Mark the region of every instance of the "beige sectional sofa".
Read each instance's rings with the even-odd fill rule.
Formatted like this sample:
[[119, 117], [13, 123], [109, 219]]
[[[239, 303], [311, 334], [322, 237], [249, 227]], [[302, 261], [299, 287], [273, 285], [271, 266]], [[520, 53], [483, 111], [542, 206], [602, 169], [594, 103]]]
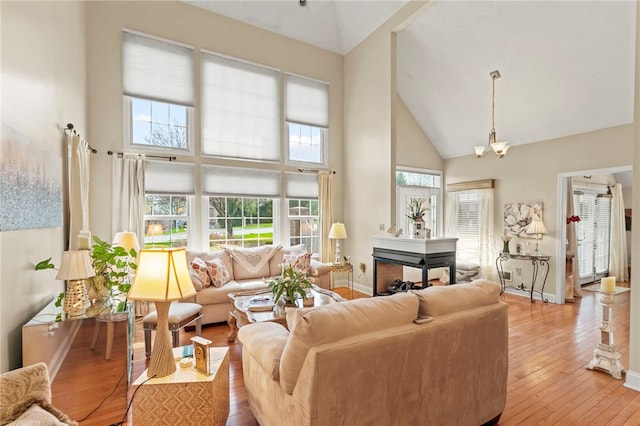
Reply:
[[[278, 245], [266, 245], [252, 248], [228, 247], [220, 250], [209, 252], [187, 251], [187, 259], [191, 269], [191, 279], [197, 291], [195, 296], [181, 301], [197, 303], [203, 306], [203, 324], [227, 321], [228, 315], [232, 308], [228, 294], [233, 292], [266, 289], [268, 279], [281, 274], [281, 265], [287, 260], [285, 256], [295, 257], [306, 254], [304, 245], [285, 247]], [[312, 281], [321, 288], [330, 289], [330, 265], [310, 259], [308, 271]], [[204, 274], [199, 274], [195, 263], [197, 258], [210, 269]], [[215, 278], [208, 284], [203, 277], [209, 278], [215, 273], [211, 271], [217, 271], [217, 275], [223, 281], [217, 282]]]
[[243, 344], [243, 375], [251, 410], [261, 426], [279, 425], [480, 425], [498, 418], [505, 406], [508, 368], [508, 334], [507, 305], [499, 301], [500, 286], [494, 282], [479, 280], [471, 283], [448, 286], [437, 286], [418, 291], [390, 296], [355, 300], [308, 309], [288, 309], [287, 328], [277, 323], [257, 323], [241, 328], [238, 337]]

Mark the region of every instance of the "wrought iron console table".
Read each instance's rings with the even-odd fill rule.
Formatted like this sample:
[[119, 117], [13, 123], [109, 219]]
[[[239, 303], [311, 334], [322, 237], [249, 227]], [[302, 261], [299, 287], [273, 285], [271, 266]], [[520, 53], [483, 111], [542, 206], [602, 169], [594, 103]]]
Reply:
[[[548, 303], [548, 299], [544, 298], [544, 289], [549, 271], [549, 264], [550, 256], [524, 255], [500, 252], [496, 260], [496, 267], [498, 271], [498, 275], [500, 280], [501, 289], [501, 293], [505, 291], [506, 287], [504, 272], [504, 262], [509, 260], [528, 261], [532, 263], [532, 278], [530, 288], [527, 288], [524, 283], [514, 286], [516, 288], [526, 291], [530, 291], [530, 295], [531, 303], [536, 303], [533, 296], [534, 290], [540, 294], [540, 298], [544, 303]], [[542, 286], [540, 290], [535, 290], [535, 287], [540, 269], [542, 266], [544, 270], [544, 277], [542, 281]]]

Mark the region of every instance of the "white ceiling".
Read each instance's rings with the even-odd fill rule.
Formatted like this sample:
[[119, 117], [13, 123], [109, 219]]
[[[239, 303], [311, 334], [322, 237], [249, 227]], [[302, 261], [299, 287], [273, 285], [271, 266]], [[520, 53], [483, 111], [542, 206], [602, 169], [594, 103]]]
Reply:
[[[432, 1], [398, 36], [398, 92], [415, 118], [440, 154], [445, 159], [472, 154], [474, 145], [486, 145], [491, 124], [491, 71], [498, 69], [503, 76], [496, 81], [495, 124], [498, 140], [506, 140], [513, 146], [630, 123], [633, 119], [635, 44], [635, 1], [454, 1]], [[386, 0], [380, 1], [308, 0], [304, 8], [295, 0], [215, 1], [185, 1], [191, 4], [273, 32], [342, 54], [347, 53], [405, 4], [407, 0]]]

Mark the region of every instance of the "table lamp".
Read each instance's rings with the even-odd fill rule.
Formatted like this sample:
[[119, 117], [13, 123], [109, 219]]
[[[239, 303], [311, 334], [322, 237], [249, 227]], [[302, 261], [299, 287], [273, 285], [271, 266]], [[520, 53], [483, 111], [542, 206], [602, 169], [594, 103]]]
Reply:
[[88, 250], [72, 250], [63, 252], [61, 266], [56, 277], [57, 280], [64, 280], [68, 281], [66, 287], [63, 308], [63, 310], [71, 316], [76, 316], [83, 315], [91, 304], [88, 295], [84, 280], [96, 275], [90, 258]]
[[335, 262], [333, 263], [339, 264], [344, 263], [341, 261], [340, 250], [340, 240], [348, 238], [346, 229], [343, 223], [338, 222], [331, 225], [330, 231], [327, 238], [336, 240]]
[[527, 227], [526, 232], [528, 234], [534, 234], [536, 239], [536, 244], [535, 255], [538, 256], [540, 255], [539, 246], [539, 241], [542, 237], [542, 234], [546, 234], [548, 232], [542, 220], [538, 219], [534, 219], [531, 224]]
[[136, 233], [132, 232], [125, 231], [121, 232], [117, 232], [114, 237], [112, 242], [112, 246], [119, 246], [125, 249], [129, 254], [132, 248], [136, 253], [140, 251], [140, 247]]
[[149, 367], [147, 373], [147, 377], [164, 377], [175, 372], [176, 368], [170, 337], [168, 322], [168, 314], [171, 301], [183, 299], [195, 295], [196, 291], [190, 277], [185, 248], [174, 248], [170, 249], [143, 249], [139, 251], [137, 272], [127, 298], [133, 300], [143, 300], [155, 302], [157, 313], [157, 322], [156, 333]]

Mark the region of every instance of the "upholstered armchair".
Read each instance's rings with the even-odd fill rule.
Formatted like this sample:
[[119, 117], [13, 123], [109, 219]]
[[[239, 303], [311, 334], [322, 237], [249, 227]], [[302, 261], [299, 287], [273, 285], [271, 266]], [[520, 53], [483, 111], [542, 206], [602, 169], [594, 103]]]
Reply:
[[77, 423], [51, 405], [51, 394], [49, 373], [46, 364], [41, 362], [36, 364], [10, 371], [0, 375], [0, 425], [10, 424], [15, 425], [41, 424], [46, 425], [77, 425]]

